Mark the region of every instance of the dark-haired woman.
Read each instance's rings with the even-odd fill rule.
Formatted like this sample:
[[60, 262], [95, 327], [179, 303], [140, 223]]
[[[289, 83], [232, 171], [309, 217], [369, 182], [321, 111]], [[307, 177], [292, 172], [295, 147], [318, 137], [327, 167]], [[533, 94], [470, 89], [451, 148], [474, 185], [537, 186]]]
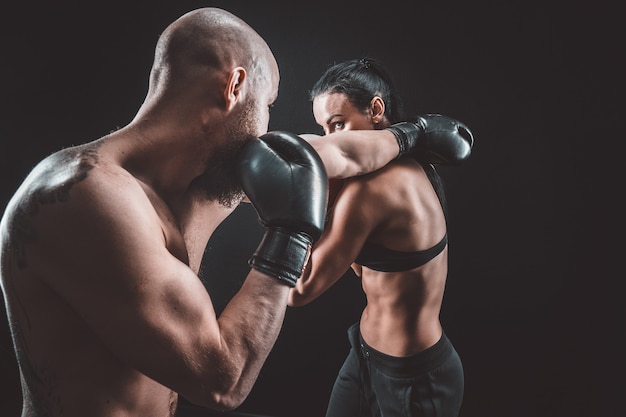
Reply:
[[[444, 194], [435, 167], [405, 155], [373, 173], [333, 182], [330, 188], [338, 191], [330, 196], [328, 218], [324, 233], [313, 249], [307, 270], [290, 294], [289, 305], [298, 306], [311, 302], [338, 281], [351, 267], [362, 283], [367, 302], [359, 320], [348, 331], [351, 349], [336, 379], [327, 409], [326, 417], [405, 416], [457, 417], [461, 406], [464, 387], [463, 367], [459, 355], [443, 330], [440, 315], [448, 271], [448, 234], [446, 224]], [[388, 128], [402, 120], [400, 102], [390, 77], [380, 63], [370, 58], [343, 62], [330, 66], [311, 90], [314, 117], [326, 134], [340, 131]], [[421, 119], [424, 124], [439, 122], [436, 116], [426, 116]]]

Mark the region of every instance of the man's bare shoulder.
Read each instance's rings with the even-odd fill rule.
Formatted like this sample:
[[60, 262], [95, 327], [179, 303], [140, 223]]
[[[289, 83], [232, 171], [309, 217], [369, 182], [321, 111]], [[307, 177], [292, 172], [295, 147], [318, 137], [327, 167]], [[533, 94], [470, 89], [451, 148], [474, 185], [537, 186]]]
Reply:
[[[21, 248], [17, 253], [25, 253], [27, 249], [56, 247], [72, 242], [89, 241], [110, 233], [130, 231], [128, 225], [139, 221], [152, 222], [157, 226], [157, 215], [150, 216], [154, 209], [137, 180], [124, 169], [100, 156], [97, 144], [88, 144], [59, 151], [42, 160], [30, 173], [15, 194], [6, 209], [3, 220], [3, 234], [6, 243]], [[155, 227], [155, 233], [162, 234], [159, 227]]]
[[43, 214], [42, 210], [49, 208], [55, 208], [48, 213], [61, 214], [66, 209], [71, 211], [84, 204], [91, 209], [98, 207], [90, 202], [102, 202], [99, 198], [121, 198], [123, 194], [141, 192], [137, 181], [124, 169], [100, 156], [98, 143], [91, 143], [83, 145], [64, 149], [49, 156], [36, 165], [26, 178], [13, 197], [8, 208], [12, 210], [22, 211], [31, 215]]

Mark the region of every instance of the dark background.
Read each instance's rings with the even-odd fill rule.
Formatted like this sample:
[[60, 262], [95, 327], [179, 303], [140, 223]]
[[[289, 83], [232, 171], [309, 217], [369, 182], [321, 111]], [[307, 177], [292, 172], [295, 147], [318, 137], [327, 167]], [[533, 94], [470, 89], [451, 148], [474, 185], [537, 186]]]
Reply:
[[[98, 2], [25, 2], [0, 9], [0, 205], [2, 210], [25, 175], [39, 159], [62, 147], [95, 139], [129, 122], [144, 99], [154, 46], [161, 31], [182, 13], [201, 6], [220, 6], [242, 17], [266, 39], [276, 55], [281, 71], [280, 95], [272, 114], [270, 129], [317, 133], [306, 91], [330, 63], [369, 55], [384, 60], [403, 93], [410, 114], [439, 112], [465, 121], [477, 139], [472, 157], [463, 167], [441, 168], [450, 204], [450, 273], [441, 321], [464, 361], [467, 387], [461, 417], [565, 416], [612, 417], [622, 412], [624, 384], [623, 334], [624, 322], [620, 315], [623, 247], [617, 202], [623, 194], [623, 178], [618, 161], [625, 137], [616, 112], [621, 99], [624, 48], [617, 11], [594, 4], [587, 7], [543, 2], [435, 2], [390, 0], [378, 3], [347, 1], [305, 3], [269, 1], [230, 1]], [[358, 280], [349, 274], [334, 287], [309, 306], [288, 310], [284, 328], [252, 392], [239, 411], [281, 417], [322, 417], [334, 378], [347, 352], [346, 328], [358, 318], [364, 302]], [[239, 208], [217, 231], [208, 246], [202, 276], [219, 312], [248, 272], [246, 261], [262, 233], [250, 206]], [[1, 370], [0, 416], [19, 416], [19, 379], [5, 322], [0, 331]]]

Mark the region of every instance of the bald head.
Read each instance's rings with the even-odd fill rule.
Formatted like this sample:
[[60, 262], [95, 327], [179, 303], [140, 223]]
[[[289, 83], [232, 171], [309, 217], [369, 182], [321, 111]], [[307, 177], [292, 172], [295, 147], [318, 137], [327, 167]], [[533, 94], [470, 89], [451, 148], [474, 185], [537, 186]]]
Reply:
[[278, 95], [279, 73], [275, 57], [262, 37], [242, 19], [224, 10], [216, 8], [201, 8], [184, 14], [165, 29], [157, 42], [147, 95], [131, 124], [133, 132], [153, 144], [163, 144], [167, 154], [176, 153], [171, 163], [195, 174], [192, 184], [194, 194], [228, 205], [241, 201], [241, 191], [236, 170], [239, 154], [247, 142], [267, 132], [270, 117], [269, 108]]
[[268, 45], [258, 33], [239, 17], [219, 8], [201, 8], [187, 13], [169, 25], [161, 35], [157, 44], [150, 82], [150, 94], [165, 91], [171, 88], [184, 89], [185, 85], [196, 85], [201, 80], [206, 80], [211, 77], [218, 76], [220, 71], [230, 71], [233, 67], [241, 66], [247, 71], [251, 81], [261, 82], [270, 80], [276, 61]]

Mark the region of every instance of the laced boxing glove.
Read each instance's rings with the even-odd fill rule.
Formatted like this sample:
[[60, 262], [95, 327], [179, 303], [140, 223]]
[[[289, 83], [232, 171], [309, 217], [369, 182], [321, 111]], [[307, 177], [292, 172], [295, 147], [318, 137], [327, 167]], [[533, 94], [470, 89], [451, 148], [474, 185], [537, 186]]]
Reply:
[[302, 273], [310, 254], [312, 244], [321, 236], [324, 224], [328, 195], [328, 178], [322, 161], [313, 147], [301, 138], [291, 133], [280, 131], [273, 131], [262, 136], [257, 140], [253, 140], [244, 148], [239, 167], [240, 180], [244, 191], [256, 210], [260, 222], [265, 228], [265, 233], [259, 245], [249, 261], [250, 266], [282, 281], [293, 287]]
[[469, 158], [473, 146], [474, 140], [472, 133], [466, 125], [454, 119], [438, 114], [427, 114], [416, 117], [414, 121], [397, 123], [387, 128], [396, 136], [400, 150], [399, 156], [410, 154], [416, 159], [421, 162], [444, 165], [457, 165]]

